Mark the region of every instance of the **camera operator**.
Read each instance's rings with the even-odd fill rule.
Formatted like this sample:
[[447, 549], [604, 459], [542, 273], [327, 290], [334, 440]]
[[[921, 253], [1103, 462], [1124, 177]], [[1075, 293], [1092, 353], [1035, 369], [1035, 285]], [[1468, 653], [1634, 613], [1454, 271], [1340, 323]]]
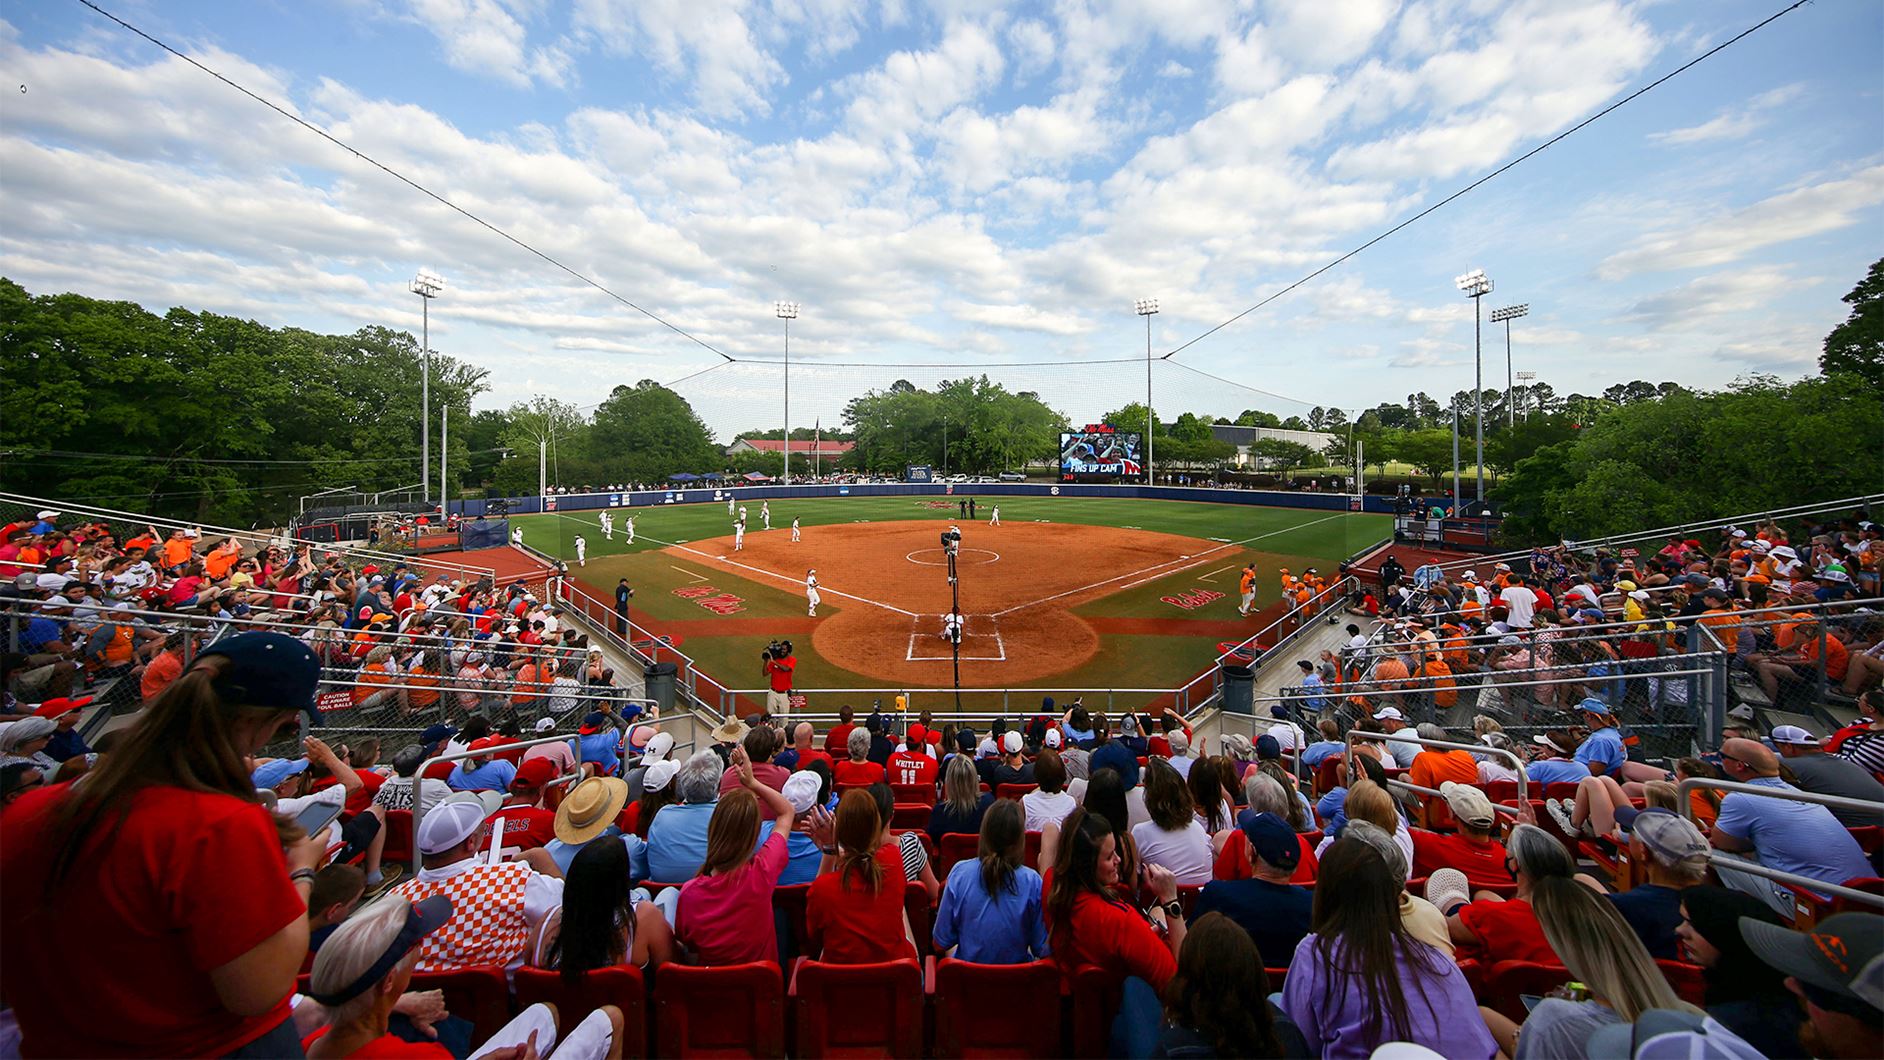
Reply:
[[789, 714], [793, 677], [797, 661], [792, 652], [792, 644], [788, 641], [774, 641], [762, 650], [762, 668], [769, 685], [766, 706], [766, 713], [782, 718]]

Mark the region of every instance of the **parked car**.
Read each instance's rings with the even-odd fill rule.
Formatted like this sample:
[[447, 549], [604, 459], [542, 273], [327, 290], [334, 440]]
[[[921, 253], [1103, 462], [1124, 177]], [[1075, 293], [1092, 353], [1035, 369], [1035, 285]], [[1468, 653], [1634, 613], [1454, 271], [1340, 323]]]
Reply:
[[1017, 472], [1009, 471], [998, 474], [999, 480], [1005, 482], [1024, 482], [1026, 477], [1023, 473]]

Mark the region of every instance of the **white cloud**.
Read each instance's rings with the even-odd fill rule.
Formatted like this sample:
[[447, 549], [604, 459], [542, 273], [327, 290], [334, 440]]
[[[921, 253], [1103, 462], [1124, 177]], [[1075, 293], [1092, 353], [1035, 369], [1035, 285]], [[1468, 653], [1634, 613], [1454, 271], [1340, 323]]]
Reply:
[[1043, 22], [1033, 19], [1019, 19], [1008, 28], [1008, 38], [1016, 56], [1015, 73], [1017, 78], [1025, 79], [1048, 68], [1054, 60], [1057, 46], [1051, 30]]
[[1676, 230], [1662, 232], [1640, 238], [1633, 247], [1602, 260], [1596, 274], [1609, 282], [1645, 272], [1712, 267], [1735, 262], [1763, 248], [1840, 229], [1857, 223], [1859, 212], [1884, 202], [1884, 164], [1857, 171], [1852, 176], [1799, 188], [1766, 198], [1749, 206]]
[[696, 103], [708, 114], [719, 116], [771, 112], [768, 91], [787, 79], [782, 65], [762, 44], [746, 17], [752, 8], [748, 0], [577, 0], [571, 22], [577, 33], [596, 39], [607, 53], [626, 58], [645, 58], [674, 81], [691, 84]]
[[1191, 68], [1176, 60], [1172, 59], [1167, 61], [1158, 71], [1158, 77], [1169, 79], [1178, 79], [1190, 77], [1193, 72]]
[[1654, 330], [1684, 327], [1697, 323], [1710, 324], [1722, 317], [1749, 312], [1767, 305], [1785, 289], [1799, 283], [1780, 268], [1759, 267], [1745, 270], [1716, 273], [1701, 277], [1636, 302], [1624, 315], [1624, 321]]
[[1803, 92], [1803, 85], [1792, 84], [1760, 94], [1741, 107], [1724, 110], [1708, 121], [1696, 125], [1648, 134], [1649, 141], [1671, 145], [1682, 145], [1743, 138], [1767, 123], [1771, 111], [1799, 97]]
[[499, 0], [406, 0], [411, 17], [439, 39], [447, 65], [467, 73], [492, 76], [521, 88], [530, 85], [534, 79], [561, 86], [565, 79], [563, 58], [559, 53], [526, 48], [526, 29]]
[[1299, 63], [1311, 69], [1331, 68], [1363, 55], [1395, 16], [1400, 0], [1347, 0], [1332, 4], [1324, 0], [1272, 0], [1267, 9], [1275, 45]]

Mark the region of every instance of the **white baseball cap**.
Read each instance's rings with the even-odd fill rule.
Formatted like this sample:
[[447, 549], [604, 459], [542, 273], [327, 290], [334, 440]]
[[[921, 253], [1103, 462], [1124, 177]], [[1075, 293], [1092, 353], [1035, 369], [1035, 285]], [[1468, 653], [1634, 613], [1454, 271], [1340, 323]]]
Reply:
[[1792, 725], [1782, 725], [1775, 728], [1771, 734], [1771, 738], [1774, 743], [1781, 743], [1806, 746], [1815, 746], [1819, 744], [1820, 740], [1803, 727]]
[[663, 760], [651, 764], [644, 773], [642, 781], [643, 789], [647, 791], [657, 791], [665, 789], [673, 780], [679, 769], [679, 763]]
[[549, 717], [545, 717], [539, 719], [534, 726], [534, 731], [540, 733], [546, 732], [554, 728], [556, 723], [554, 719]]
[[36, 517], [41, 520], [51, 519], [58, 517], [61, 513], [54, 510], [42, 510], [38, 512]]
[[643, 761], [649, 763], [658, 763], [666, 761], [668, 754], [672, 751], [675, 741], [673, 734], [668, 732], [658, 732], [649, 739], [643, 754]]
[[820, 781], [815, 773], [805, 771], [792, 774], [786, 781], [781, 792], [791, 804], [795, 814], [806, 814], [815, 804], [821, 785]]
[[1384, 708], [1372, 715], [1374, 720], [1404, 720], [1404, 715], [1395, 707], [1389, 706]]
[[1059, 749], [1063, 743], [1063, 738], [1060, 729], [1049, 729], [1046, 733], [1044, 739], [1044, 745], [1049, 748]]
[[416, 841], [422, 853], [435, 854], [454, 848], [475, 833], [487, 816], [482, 805], [474, 801], [445, 801], [425, 813], [420, 823]]
[[1018, 753], [1022, 750], [1023, 744], [1021, 734], [1016, 731], [1009, 731], [1002, 737], [1002, 748], [1005, 753], [1010, 754]]

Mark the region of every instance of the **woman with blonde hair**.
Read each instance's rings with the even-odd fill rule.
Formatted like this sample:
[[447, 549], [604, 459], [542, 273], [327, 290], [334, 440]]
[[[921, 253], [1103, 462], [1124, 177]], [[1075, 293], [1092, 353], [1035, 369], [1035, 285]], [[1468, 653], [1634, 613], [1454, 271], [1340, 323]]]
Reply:
[[939, 848], [943, 835], [953, 833], [979, 834], [982, 817], [993, 800], [992, 793], [981, 791], [979, 777], [972, 760], [966, 754], [958, 754], [950, 758], [943, 772], [942, 798], [934, 805], [926, 830]]
[[1589, 1000], [1578, 1001], [1550, 998], [1539, 1003], [1520, 1026], [1489, 1008], [1480, 1011], [1504, 1053], [1519, 1060], [1588, 1056], [1589, 1037], [1604, 1025], [1633, 1022], [1649, 1009], [1673, 1009], [1699, 1016], [1704, 1013], [1682, 1001], [1631, 928], [1606, 898], [1579, 882], [1559, 875], [1538, 880], [1530, 899], [1547, 941], [1572, 977], [1589, 988]]
[[[1395, 845], [1399, 847], [1408, 865], [1413, 864], [1414, 856], [1411, 832], [1402, 819], [1396, 803], [1386, 788], [1369, 780], [1361, 780], [1348, 789], [1344, 806], [1346, 820], [1364, 820], [1378, 827], [1393, 838]], [[1331, 834], [1324, 836], [1316, 851], [1318, 859], [1339, 836]]]

